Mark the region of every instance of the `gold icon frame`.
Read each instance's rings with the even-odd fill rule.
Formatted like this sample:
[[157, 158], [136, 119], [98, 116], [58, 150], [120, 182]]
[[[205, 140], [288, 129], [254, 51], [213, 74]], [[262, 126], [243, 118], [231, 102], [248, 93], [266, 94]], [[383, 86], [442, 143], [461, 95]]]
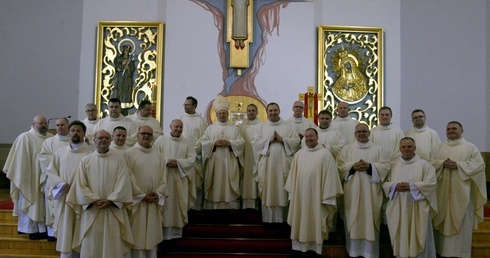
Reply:
[[379, 109], [383, 106], [383, 94], [384, 90], [383, 79], [383, 30], [379, 27], [335, 26], [322, 25], [318, 27], [318, 81], [317, 91], [323, 100], [323, 108], [335, 114], [336, 105], [341, 101], [347, 102], [351, 109], [350, 116], [360, 122], [365, 123], [371, 128], [377, 124], [378, 120], [377, 114]]
[[[108, 102], [111, 97], [119, 97], [122, 103], [123, 114], [128, 115], [136, 112], [139, 102], [144, 99], [150, 100], [153, 104], [155, 118], [160, 121], [161, 115], [161, 104], [163, 89], [163, 65], [164, 25], [162, 22], [145, 21], [102, 21], [98, 22], [97, 37], [96, 78], [94, 94], [94, 102], [99, 110], [99, 117], [106, 117], [109, 113], [108, 106]], [[118, 79], [125, 75], [131, 77], [130, 89], [127, 89], [128, 85], [125, 85], [127, 91], [125, 95], [130, 95], [131, 99], [123, 100], [118, 96], [115, 95], [117, 91], [121, 92], [122, 83], [129, 80]], [[126, 62], [121, 61], [128, 66], [122, 69], [118, 68], [119, 61], [116, 60], [121, 57], [125, 49], [124, 45], [130, 46], [130, 56], [126, 57]], [[127, 67], [133, 67], [131, 70]], [[118, 88], [115, 85], [119, 83]]]

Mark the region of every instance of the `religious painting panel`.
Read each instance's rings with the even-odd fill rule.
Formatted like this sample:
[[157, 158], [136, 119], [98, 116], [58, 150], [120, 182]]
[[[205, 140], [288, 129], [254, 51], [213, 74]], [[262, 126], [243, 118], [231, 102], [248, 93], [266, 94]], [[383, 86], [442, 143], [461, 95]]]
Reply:
[[109, 98], [120, 98], [123, 115], [128, 115], [136, 112], [139, 102], [146, 99], [153, 103], [153, 116], [160, 121], [161, 113], [161, 99], [163, 76], [163, 44], [164, 26], [162, 22], [129, 21], [100, 21], [98, 25], [96, 68], [96, 78], [94, 102], [99, 109], [99, 117], [106, 117], [109, 113], [108, 106]]
[[351, 110], [349, 115], [360, 122], [366, 123], [371, 128], [378, 123], [377, 112], [383, 105], [383, 33], [382, 28], [376, 27], [327, 26], [319, 26], [318, 31], [318, 94], [322, 97], [323, 107], [335, 114], [335, 110], [339, 102], [345, 102], [349, 104]]

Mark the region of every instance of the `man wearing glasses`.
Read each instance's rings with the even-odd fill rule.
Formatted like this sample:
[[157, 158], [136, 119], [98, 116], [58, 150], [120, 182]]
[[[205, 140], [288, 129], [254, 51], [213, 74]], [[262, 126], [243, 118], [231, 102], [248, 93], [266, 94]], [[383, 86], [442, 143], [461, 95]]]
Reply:
[[421, 109], [415, 109], [411, 114], [413, 124], [413, 128], [405, 132], [405, 136], [413, 138], [417, 144], [416, 153], [419, 157], [430, 162], [435, 159], [441, 143], [438, 133], [434, 130], [425, 125], [426, 119], [425, 112]]
[[314, 122], [308, 119], [303, 116], [304, 109], [304, 105], [303, 102], [299, 101], [295, 101], [292, 108], [293, 112], [293, 116], [288, 120], [298, 133], [300, 140], [303, 138], [303, 133], [304, 133], [306, 129], [311, 128], [317, 128], [317, 127]]
[[99, 121], [98, 112], [97, 106], [93, 103], [88, 103], [85, 108], [86, 117], [82, 120], [81, 120], [85, 125], [87, 128], [85, 137], [88, 141], [90, 144], [93, 140], [93, 129], [95, 125]]
[[162, 210], [166, 200], [167, 174], [165, 168], [165, 160], [161, 159], [161, 154], [157, 149], [152, 146], [154, 130], [149, 126], [143, 125], [138, 130], [136, 144], [123, 154], [125, 160], [131, 172], [134, 184], [133, 191], [133, 203], [131, 207], [131, 224], [135, 245], [132, 251], [132, 257], [157, 257], [157, 245], [163, 240], [162, 219]]
[[134, 245], [133, 234], [128, 213], [133, 202], [133, 198], [130, 172], [123, 157], [109, 150], [111, 136], [109, 132], [102, 130], [95, 133], [94, 138], [95, 151], [83, 157], [81, 162], [76, 171], [74, 181], [69, 190], [66, 201], [69, 206], [77, 213], [79, 228], [74, 231], [72, 248], [75, 252], [80, 253], [80, 257], [98, 257], [103, 258], [122, 257], [129, 252]]

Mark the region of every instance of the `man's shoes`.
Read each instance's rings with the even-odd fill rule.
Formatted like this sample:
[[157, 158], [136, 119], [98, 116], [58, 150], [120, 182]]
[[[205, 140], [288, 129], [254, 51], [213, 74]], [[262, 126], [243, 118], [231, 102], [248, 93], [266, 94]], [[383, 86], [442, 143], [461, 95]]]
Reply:
[[42, 233], [33, 233], [29, 234], [29, 239], [32, 240], [36, 240], [47, 239], [48, 237], [46, 232]]
[[48, 242], [53, 242], [57, 241], [57, 238], [50, 236], [48, 236], [47, 239]]

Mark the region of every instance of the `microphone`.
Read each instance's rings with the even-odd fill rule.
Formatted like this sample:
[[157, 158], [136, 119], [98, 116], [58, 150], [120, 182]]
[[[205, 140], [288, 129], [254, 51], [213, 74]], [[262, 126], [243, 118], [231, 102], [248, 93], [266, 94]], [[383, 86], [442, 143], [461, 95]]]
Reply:
[[71, 118], [71, 115], [64, 117], [59, 117], [49, 118], [48, 121], [48, 125], [51, 120], [56, 120], [62, 118]]

